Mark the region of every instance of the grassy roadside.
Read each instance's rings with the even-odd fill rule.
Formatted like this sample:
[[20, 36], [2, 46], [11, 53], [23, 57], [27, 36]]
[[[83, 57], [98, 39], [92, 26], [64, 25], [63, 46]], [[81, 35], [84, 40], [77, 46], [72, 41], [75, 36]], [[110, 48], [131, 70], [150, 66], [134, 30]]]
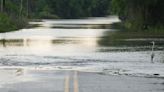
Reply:
[[117, 23], [110, 25], [113, 27], [111, 28], [117, 29], [120, 31], [116, 32], [116, 36], [115, 34], [116, 38], [126, 39], [129, 38], [164, 38], [164, 27], [153, 27], [145, 30], [139, 29], [132, 29], [126, 27], [126, 25], [125, 27], [123, 23]]
[[[164, 40], [164, 28], [160, 27], [162, 28], [152, 28], [148, 30], [134, 30], [126, 28], [122, 23], [116, 23], [111, 25], [111, 28], [115, 30], [116, 31], [109, 31], [105, 32], [103, 37], [98, 41], [98, 44], [104, 46], [126, 46], [124, 47], [131, 46], [148, 46], [153, 45], [149, 42], [155, 41], [156, 42], [156, 46], [163, 47], [164, 45], [163, 38]], [[163, 51], [163, 48], [155, 48], [160, 50], [162, 49]]]

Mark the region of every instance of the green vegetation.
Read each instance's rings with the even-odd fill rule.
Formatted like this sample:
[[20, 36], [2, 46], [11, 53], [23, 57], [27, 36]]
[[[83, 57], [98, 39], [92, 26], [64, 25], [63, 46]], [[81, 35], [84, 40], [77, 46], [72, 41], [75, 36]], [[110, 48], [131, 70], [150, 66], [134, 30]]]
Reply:
[[[11, 30], [15, 29], [15, 25], [14, 24], [8, 16], [4, 14], [0, 14], [0, 32], [5, 32], [7, 30]], [[6, 30], [6, 28], [7, 28], [7, 29]]]
[[0, 0], [1, 2], [0, 1], [1, 6], [0, 7], [1, 7], [0, 14], [0, 32], [5, 32], [14, 30], [22, 28], [27, 24], [27, 20], [25, 8], [23, 7], [25, 4], [25, 2], [22, 2], [25, 0]]
[[121, 27], [122, 26], [123, 28], [123, 26], [131, 30], [135, 30], [139, 31], [143, 30], [147, 30], [151, 31], [152, 30], [157, 32], [162, 30], [163, 32], [164, 26], [164, 0], [0, 0], [0, 32], [4, 32], [14, 30], [25, 27], [28, 21], [28, 19], [49, 19], [54, 18], [52, 19], [61, 18], [76, 18], [93, 17], [97, 17], [110, 15], [111, 13], [119, 15], [119, 16], [122, 21]]
[[111, 0], [47, 0], [48, 6], [49, 4], [51, 9], [51, 13], [55, 14], [61, 18], [75, 18], [90, 17], [94, 17], [92, 16], [96, 17], [108, 15], [110, 14], [110, 4]]
[[110, 4], [111, 0], [27, 0], [28, 2], [28, 17], [33, 18], [39, 18], [44, 19], [44, 18], [48, 19], [55, 18], [77, 18], [90, 17], [94, 17], [105, 16], [110, 14]]
[[112, 0], [0, 0], [0, 32], [5, 32], [14, 30], [25, 27], [28, 21], [26, 20], [31, 19], [49, 19], [54, 18], [52, 19], [61, 18], [75, 18], [92, 17], [105, 16], [110, 14], [109, 9], [110, 11], [110, 1]]
[[112, 2], [113, 12], [119, 15], [120, 19], [122, 20], [125, 27], [135, 30], [140, 30], [138, 31], [145, 30], [155, 30], [155, 31], [159, 30], [163, 30], [164, 28], [164, 11], [164, 0], [112, 0]]

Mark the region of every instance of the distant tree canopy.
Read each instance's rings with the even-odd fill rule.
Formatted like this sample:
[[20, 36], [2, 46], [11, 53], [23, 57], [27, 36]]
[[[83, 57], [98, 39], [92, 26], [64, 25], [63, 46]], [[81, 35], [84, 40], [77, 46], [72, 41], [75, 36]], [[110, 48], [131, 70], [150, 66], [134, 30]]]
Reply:
[[62, 18], [78, 18], [83, 17], [98, 16], [96, 17], [101, 16], [105, 16], [109, 14], [110, 12], [109, 13], [110, 7], [110, 1], [112, 0], [47, 0], [48, 5], [51, 6], [48, 8], [50, 8], [52, 13], [57, 15], [58, 16]]
[[38, 18], [42, 19], [45, 18], [77, 18], [90, 17], [94, 17], [105, 16], [110, 14], [110, 4], [111, 0], [0, 0], [0, 32], [6, 32], [6, 31], [18, 29], [23, 27], [26, 25], [28, 17], [29, 18], [33, 19]]
[[14, 30], [21, 28], [23, 28], [27, 23], [26, 18], [27, 14], [28, 10], [27, 12], [27, 6], [26, 8], [27, 2], [29, 0], [0, 0], [0, 32], [4, 32]]
[[[28, 9], [29, 16], [37, 18], [75, 18], [90, 17], [94, 17], [105, 16], [110, 14], [110, 4], [111, 0], [23, 0], [24, 7], [23, 8], [25, 12]], [[11, 2], [19, 2], [21, 0], [8, 0]], [[28, 8], [26, 3], [26, 2], [28, 2]], [[18, 4], [20, 3], [16, 3]]]
[[[21, 9], [23, 9], [23, 7], [20, 6], [24, 6], [25, 3], [23, 3], [23, 0], [21, 1], [21, 0], [1, 0], [1, 13], [4, 13], [10, 16], [19, 16], [20, 12]], [[23, 11], [23, 10], [22, 10]]]
[[113, 12], [119, 15], [122, 20], [126, 23], [126, 26], [136, 29], [136, 28], [147, 29], [150, 27], [157, 26], [164, 26], [164, 0], [112, 0], [112, 4]]
[[12, 24], [14, 29], [25, 26], [21, 23], [26, 21], [22, 19], [33, 18], [41, 18], [39, 19], [46, 18], [78, 18], [91, 17], [95, 17], [106, 16], [111, 14], [111, 9], [113, 14], [117, 14], [123, 22], [124, 25], [129, 28], [140, 29], [148, 29], [155, 26], [164, 27], [164, 0], [0, 0], [0, 21], [1, 21], [0, 25], [0, 31], [4, 29], [1, 29], [6, 27], [6, 28]]

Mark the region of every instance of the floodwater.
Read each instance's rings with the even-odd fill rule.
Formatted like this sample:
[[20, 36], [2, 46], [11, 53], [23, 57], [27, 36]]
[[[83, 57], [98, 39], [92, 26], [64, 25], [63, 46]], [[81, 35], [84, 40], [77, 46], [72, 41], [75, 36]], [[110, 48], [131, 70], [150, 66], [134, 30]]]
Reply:
[[[114, 29], [106, 26], [113, 23], [121, 21], [115, 16], [110, 16], [108, 17], [97, 18], [79, 19], [73, 19], [51, 20], [44, 20], [40, 22], [30, 22], [30, 24], [38, 24], [39, 26], [34, 28], [26, 29], [22, 29], [17, 31], [5, 33], [0, 33], [0, 68], [4, 69], [5, 68], [24, 68], [33, 69], [66, 70], [75, 70], [95, 72], [101, 72], [106, 74], [119, 75], [143, 76], [150, 77], [164, 77], [164, 38], [134, 38], [114, 40], [116, 39], [112, 36], [118, 34], [116, 33], [122, 30], [118, 29]], [[155, 46], [154, 51], [155, 55], [154, 59], [154, 63], [151, 63], [152, 44], [149, 42], [155, 41]]]

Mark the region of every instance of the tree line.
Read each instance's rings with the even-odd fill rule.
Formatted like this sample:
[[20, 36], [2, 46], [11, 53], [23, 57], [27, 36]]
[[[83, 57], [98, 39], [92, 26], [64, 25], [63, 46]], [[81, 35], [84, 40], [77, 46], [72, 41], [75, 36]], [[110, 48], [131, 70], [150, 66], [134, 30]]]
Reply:
[[62, 18], [72, 18], [89, 17], [94, 17], [105, 16], [110, 14], [110, 1], [112, 0], [47, 0], [48, 5], [50, 5], [51, 10], [52, 8], [51, 12]]
[[164, 0], [0, 0], [0, 32], [22, 28], [26, 25], [28, 21], [27, 19], [36, 19], [41, 18], [39, 19], [48, 18], [75, 18], [94, 17], [107, 16], [111, 14], [117, 14], [122, 21], [123, 25], [128, 28], [139, 29], [145, 30], [150, 29], [153, 27], [160, 28], [164, 26]]
[[23, 28], [27, 23], [28, 10], [27, 10], [28, 8], [27, 3], [28, 5], [28, 0], [0, 0], [0, 32], [4, 32], [18, 29]]
[[154, 28], [162, 28], [163, 30], [164, 24], [164, 0], [112, 0], [112, 8], [114, 13], [118, 14], [120, 18], [124, 23], [125, 26], [129, 28], [135, 29], [148, 30]]
[[0, 0], [0, 32], [5, 32], [11, 30], [15, 30], [21, 28], [22, 28], [26, 25], [28, 21], [27, 19], [39, 19], [58, 18], [77, 18], [90, 17], [94, 17], [105, 16], [110, 14], [110, 1], [112, 0]]
[[94, 17], [105, 16], [110, 14], [110, 4], [111, 0], [1, 0], [1, 12], [5, 13], [8, 15], [21, 16], [35, 18], [75, 18], [90, 17]]

